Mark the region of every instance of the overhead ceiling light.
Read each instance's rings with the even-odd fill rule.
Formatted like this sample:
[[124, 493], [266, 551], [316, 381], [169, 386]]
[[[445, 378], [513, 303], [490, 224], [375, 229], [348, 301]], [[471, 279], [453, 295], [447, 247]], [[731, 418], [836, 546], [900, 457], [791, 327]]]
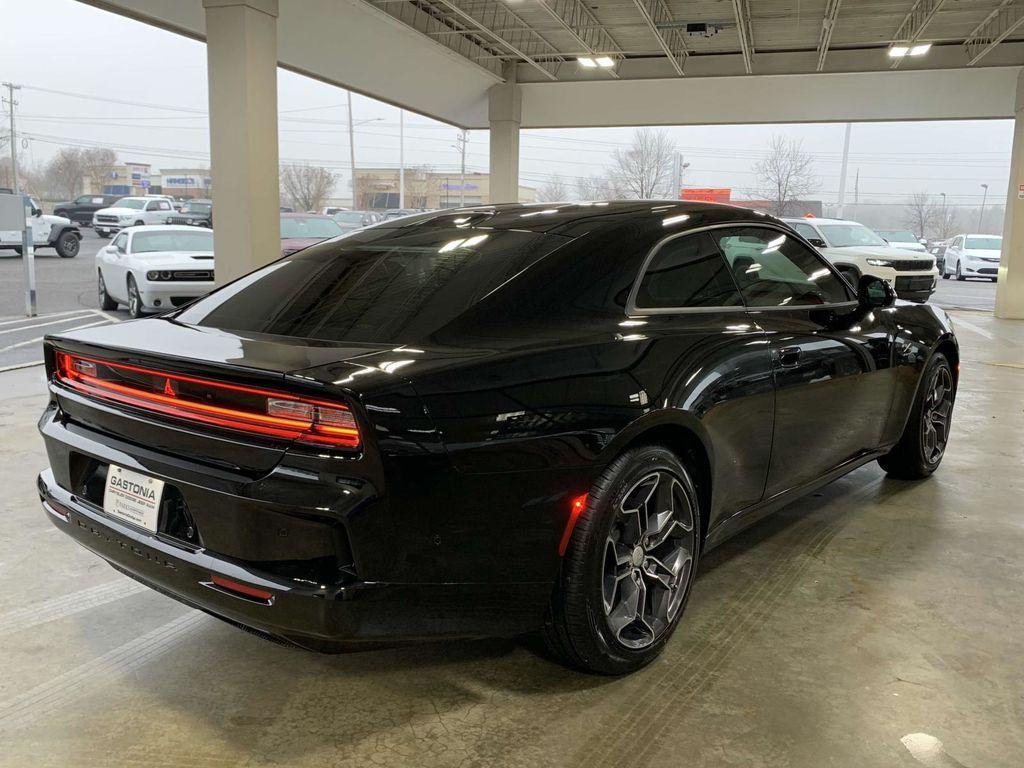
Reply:
[[901, 58], [907, 56], [910, 50], [908, 46], [891, 46], [888, 51], [888, 55], [893, 58]]
[[597, 68], [598, 64], [593, 58], [589, 57], [579, 57], [577, 60], [580, 65], [585, 68]]
[[604, 68], [611, 68], [615, 66], [615, 61], [610, 57], [606, 56], [596, 57], [595, 62], [599, 67]]
[[919, 44], [912, 47], [909, 52], [909, 56], [920, 56], [926, 54], [930, 49], [932, 45], [931, 43], [926, 43], [922, 44]]

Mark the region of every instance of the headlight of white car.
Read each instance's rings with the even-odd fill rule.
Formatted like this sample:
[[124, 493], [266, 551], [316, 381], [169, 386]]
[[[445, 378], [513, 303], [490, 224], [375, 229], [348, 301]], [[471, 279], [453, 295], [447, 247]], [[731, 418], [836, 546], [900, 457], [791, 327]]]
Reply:
[[894, 267], [893, 262], [889, 260], [873, 258], [869, 258], [866, 260], [869, 265], [877, 267]]

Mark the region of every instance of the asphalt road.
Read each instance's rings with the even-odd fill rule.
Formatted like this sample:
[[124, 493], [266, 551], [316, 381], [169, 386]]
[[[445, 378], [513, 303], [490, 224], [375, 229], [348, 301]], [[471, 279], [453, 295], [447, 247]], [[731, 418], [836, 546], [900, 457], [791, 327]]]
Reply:
[[[0, 251], [0, 370], [40, 360], [40, 343], [44, 334], [123, 320], [129, 317], [124, 309], [101, 313], [97, 300], [94, 257], [98, 249], [110, 241], [97, 237], [89, 228], [82, 228], [84, 237], [79, 255], [72, 259], [61, 259], [49, 248], [36, 251], [37, 310], [40, 316], [33, 318], [24, 318], [24, 297], [23, 266], [21, 257], [11, 251]], [[988, 281], [969, 280], [964, 282], [942, 279], [931, 301], [946, 308], [991, 311], [994, 307], [995, 284]]]

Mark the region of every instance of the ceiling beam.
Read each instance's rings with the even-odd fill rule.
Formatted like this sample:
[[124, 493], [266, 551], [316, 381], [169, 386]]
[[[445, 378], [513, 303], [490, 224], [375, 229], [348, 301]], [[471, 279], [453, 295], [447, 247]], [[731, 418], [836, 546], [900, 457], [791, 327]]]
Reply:
[[816, 71], [823, 71], [830, 45], [831, 39], [838, 17], [842, 0], [828, 0], [822, 25], [817, 52], [818, 56]]
[[[551, 80], [556, 80], [558, 70], [564, 59], [557, 49], [538, 33], [529, 28], [525, 21], [502, 4], [493, 0], [429, 0], [432, 4], [449, 12], [461, 22], [470, 26], [508, 51], [523, 62], [535, 68]], [[497, 32], [503, 28], [513, 28], [520, 31]]]
[[[899, 44], [911, 47], [917, 42], [927, 26], [944, 4], [945, 0], [916, 0], [915, 4], [904, 19], [889, 45]], [[895, 69], [899, 67], [905, 57], [894, 57], [890, 68]]]
[[750, 17], [748, 0], [733, 0], [733, 7], [745, 70], [748, 75], [753, 73], [753, 64], [752, 57], [754, 52], [752, 23]]
[[674, 25], [675, 21], [664, 0], [633, 0], [636, 6], [671, 64], [677, 75], [683, 76], [685, 62], [688, 52], [681, 32]]
[[1019, 0], [1004, 0], [1002, 4], [997, 8], [980, 24], [970, 34], [964, 43], [968, 59], [968, 66], [972, 66], [978, 62], [1024, 23], [1024, 3]]
[[[574, 38], [584, 51], [596, 56], [608, 56], [618, 61], [624, 58], [621, 48], [584, 3], [580, 0], [539, 0], [539, 5], [568, 33]], [[618, 74], [615, 68], [601, 70], [617, 78]]]

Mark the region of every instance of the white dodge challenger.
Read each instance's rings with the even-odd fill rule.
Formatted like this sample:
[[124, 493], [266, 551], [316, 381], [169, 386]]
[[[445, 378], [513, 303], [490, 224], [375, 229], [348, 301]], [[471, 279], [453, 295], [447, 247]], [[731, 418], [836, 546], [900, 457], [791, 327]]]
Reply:
[[114, 310], [120, 304], [126, 305], [131, 316], [137, 318], [147, 313], [170, 311], [208, 293], [214, 286], [213, 231], [189, 226], [155, 225], [130, 227], [121, 231], [111, 243], [97, 251], [96, 258], [99, 303], [103, 310]]

